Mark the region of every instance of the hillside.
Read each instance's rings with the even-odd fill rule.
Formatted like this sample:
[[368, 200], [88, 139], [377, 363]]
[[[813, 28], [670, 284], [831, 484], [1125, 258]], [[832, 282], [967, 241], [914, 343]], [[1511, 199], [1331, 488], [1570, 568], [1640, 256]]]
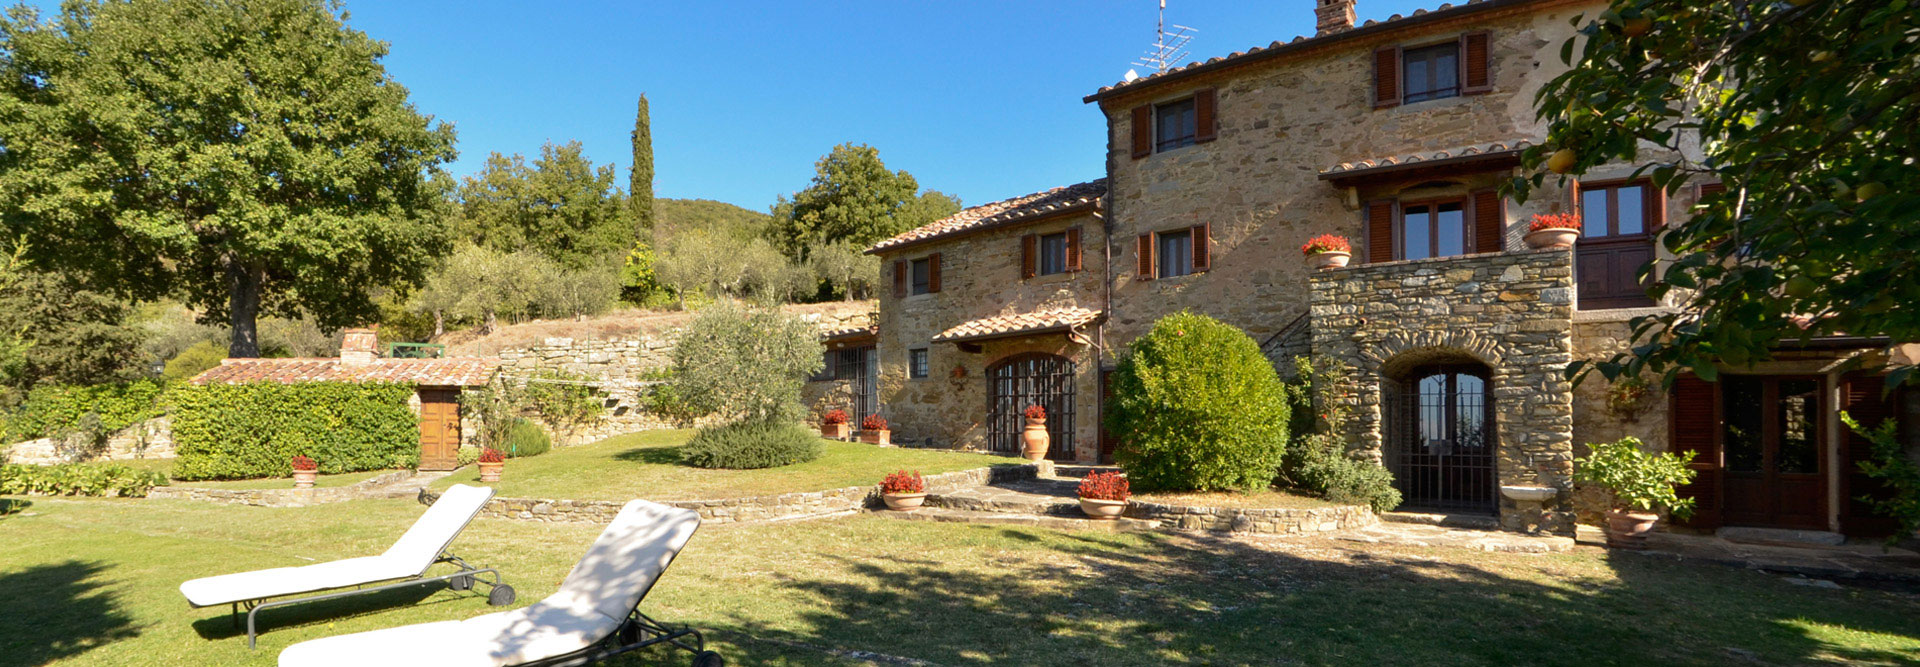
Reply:
[[[433, 341], [447, 345], [451, 356], [492, 356], [504, 349], [527, 348], [547, 338], [602, 339], [659, 333], [684, 326], [692, 319], [693, 313], [678, 311], [626, 309], [578, 320], [573, 319], [537, 320], [503, 326], [491, 334], [482, 336], [471, 330], [451, 331]], [[836, 329], [845, 326], [861, 326], [878, 306], [875, 301], [840, 301], [836, 302], [785, 305], [780, 308], [789, 313], [823, 318], [823, 328]], [[860, 318], [854, 322], [845, 322], [850, 318]]]
[[772, 222], [772, 217], [768, 214], [743, 208], [729, 203], [702, 199], [680, 199], [656, 198], [655, 204], [656, 228], [655, 233], [656, 248], [681, 231], [689, 229], [706, 229], [743, 242], [760, 236]]

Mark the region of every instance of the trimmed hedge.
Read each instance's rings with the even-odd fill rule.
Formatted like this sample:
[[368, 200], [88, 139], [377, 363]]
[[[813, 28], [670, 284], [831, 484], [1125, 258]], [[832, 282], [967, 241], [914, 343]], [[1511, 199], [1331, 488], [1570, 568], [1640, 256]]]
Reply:
[[1138, 490], [1248, 491], [1269, 488], [1286, 452], [1290, 412], [1279, 377], [1254, 340], [1239, 329], [1204, 315], [1182, 312], [1160, 318], [1149, 332], [1131, 343], [1112, 376], [1113, 397], [1108, 404], [1107, 428], [1124, 439], [1114, 456]]
[[0, 495], [19, 495], [23, 494], [142, 497], [153, 487], [167, 485], [167, 478], [158, 472], [137, 469], [120, 465], [75, 464], [48, 466], [22, 465], [18, 464], [0, 465]]
[[771, 468], [814, 460], [825, 454], [825, 445], [816, 432], [791, 423], [750, 421], [703, 428], [681, 450], [682, 461], [689, 465], [704, 468], [745, 469]]
[[81, 428], [84, 417], [89, 413], [99, 414], [99, 428], [111, 433], [161, 415], [161, 396], [167, 389], [167, 384], [155, 381], [132, 382], [95, 385], [50, 385], [33, 388], [23, 403], [9, 415], [5, 422], [7, 442], [59, 436]]
[[416, 467], [420, 453], [418, 419], [408, 404], [415, 390], [406, 384], [319, 382], [285, 384], [260, 382], [240, 385], [220, 384], [182, 386], [171, 395], [174, 407], [173, 434], [177, 457], [172, 476], [180, 480], [237, 479], [290, 476], [290, 457], [303, 454], [315, 458], [324, 474]]

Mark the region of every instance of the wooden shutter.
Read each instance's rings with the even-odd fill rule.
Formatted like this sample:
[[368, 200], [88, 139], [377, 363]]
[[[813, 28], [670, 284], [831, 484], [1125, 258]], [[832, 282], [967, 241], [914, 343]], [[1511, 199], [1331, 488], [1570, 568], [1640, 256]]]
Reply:
[[1567, 189], [1569, 200], [1568, 211], [1580, 216], [1583, 220], [1583, 224], [1589, 224], [1584, 221], [1584, 210], [1582, 205], [1580, 185], [1577, 180], [1567, 179]]
[[1131, 125], [1131, 140], [1132, 158], [1137, 159], [1145, 157], [1152, 153], [1153, 145], [1153, 110], [1150, 104], [1133, 107]]
[[1492, 90], [1490, 40], [1490, 33], [1482, 31], [1462, 34], [1460, 46], [1460, 72], [1461, 92], [1466, 95], [1483, 94]]
[[[1894, 492], [1883, 483], [1860, 472], [1858, 466], [1860, 462], [1874, 460], [1871, 441], [1843, 425], [1841, 443], [1842, 470], [1841, 481], [1841, 527], [1844, 534], [1856, 537], [1877, 537], [1887, 535], [1897, 529], [1897, 522], [1876, 512], [1871, 504], [1861, 498], [1886, 499]], [[1841, 396], [1842, 408], [1862, 426], [1871, 429], [1879, 426], [1884, 419], [1897, 418], [1897, 404], [1884, 395], [1885, 377], [1878, 375], [1861, 374], [1845, 377]]]
[[1504, 251], [1506, 217], [1504, 207], [1504, 199], [1499, 194], [1498, 189], [1476, 190], [1470, 194], [1468, 205], [1470, 209], [1474, 227], [1474, 251], [1483, 253]]
[[1217, 138], [1217, 91], [1213, 87], [1197, 91], [1194, 96], [1196, 127], [1195, 143], [1211, 142]]
[[893, 290], [895, 298], [904, 298], [907, 294], [908, 272], [908, 266], [906, 260], [895, 260], [893, 268]]
[[1379, 200], [1368, 203], [1366, 226], [1367, 262], [1382, 262], [1391, 261], [1395, 258], [1394, 246], [1393, 221], [1395, 205], [1392, 200]]
[[1724, 183], [1716, 182], [1712, 183], [1703, 183], [1698, 185], [1696, 199], [1700, 201], [1704, 201], [1711, 196], [1725, 192], [1727, 188]]
[[1155, 278], [1156, 270], [1154, 237], [1152, 233], [1138, 235], [1136, 246], [1136, 257], [1137, 261], [1136, 274], [1136, 280], [1151, 280]]
[[1066, 271], [1075, 272], [1082, 270], [1081, 228], [1076, 226], [1065, 231], [1066, 258]]
[[1643, 201], [1647, 207], [1645, 215], [1645, 228], [1648, 236], [1657, 236], [1665, 228], [1667, 221], [1667, 205], [1665, 188], [1659, 186], [1650, 181], [1640, 183], [1643, 187]]
[[1679, 496], [1695, 499], [1694, 515], [1685, 525], [1701, 528], [1716, 528], [1722, 523], [1720, 428], [1718, 385], [1689, 374], [1678, 376], [1672, 388], [1669, 419], [1670, 433], [1669, 449], [1674, 453], [1693, 451], [1696, 455], [1687, 465], [1697, 473], [1694, 481], [1677, 489]]
[[942, 258], [941, 253], [934, 253], [928, 256], [928, 293], [936, 293], [941, 291], [941, 274]]
[[1191, 227], [1191, 233], [1192, 267], [1195, 272], [1205, 271], [1210, 268], [1210, 224], [1204, 223]]
[[1033, 278], [1037, 275], [1037, 235], [1029, 234], [1021, 238], [1021, 280]]
[[1398, 106], [1402, 100], [1400, 75], [1401, 49], [1397, 46], [1380, 47], [1374, 51], [1373, 87], [1374, 109]]

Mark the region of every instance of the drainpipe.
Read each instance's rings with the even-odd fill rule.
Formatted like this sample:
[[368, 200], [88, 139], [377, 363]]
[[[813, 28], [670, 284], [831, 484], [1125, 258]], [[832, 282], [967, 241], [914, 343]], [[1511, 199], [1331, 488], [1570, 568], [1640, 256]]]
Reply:
[[[1106, 394], [1104, 383], [1104, 354], [1106, 347], [1105, 333], [1108, 321], [1112, 320], [1113, 292], [1113, 273], [1112, 269], [1113, 247], [1112, 243], [1113, 223], [1104, 210], [1097, 209], [1092, 214], [1100, 222], [1103, 240], [1103, 256], [1102, 269], [1103, 287], [1101, 318], [1095, 325], [1094, 336], [1094, 379], [1096, 383], [1094, 401], [1096, 426], [1092, 460], [1098, 465], [1102, 441], [1100, 436], [1104, 429], [1104, 406]], [[1109, 193], [1112, 187], [1112, 179], [1108, 178]]]

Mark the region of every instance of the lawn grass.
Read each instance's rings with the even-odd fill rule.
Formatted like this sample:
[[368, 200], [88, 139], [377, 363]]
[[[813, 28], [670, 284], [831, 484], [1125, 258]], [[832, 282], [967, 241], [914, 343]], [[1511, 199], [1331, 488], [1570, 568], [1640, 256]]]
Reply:
[[[239, 480], [171, 480], [170, 485], [202, 488], [247, 490], [293, 488], [294, 483], [291, 477], [281, 478], [266, 478]], [[314, 485], [318, 488], [346, 487], [396, 470], [375, 470], [331, 475], [319, 475]], [[130, 459], [99, 462], [91, 465], [122, 466], [157, 472], [169, 476], [174, 463], [174, 459]]]
[[[1911, 594], [1790, 585], [1781, 578], [1739, 569], [1582, 547], [1566, 554], [1528, 555], [1358, 544], [1322, 538], [1236, 538], [1156, 533], [1117, 534], [907, 521], [866, 515], [828, 520], [703, 527], [643, 605], [660, 620], [695, 623], [734, 665], [870, 664], [849, 657], [858, 650], [946, 665], [1377, 664], [1912, 664], [1920, 661], [1920, 600]], [[182, 580], [232, 571], [378, 553], [421, 512], [410, 500], [367, 500], [305, 508], [255, 508], [160, 500], [29, 498], [27, 511], [0, 522], [0, 665], [270, 665], [281, 648], [301, 640], [420, 622], [468, 618], [492, 611], [478, 595], [434, 587], [265, 613], [260, 651], [249, 652], [220, 609], [188, 610], [176, 589]], [[601, 527], [482, 518], [454, 543], [457, 553], [504, 570], [524, 606], [550, 593]], [[654, 654], [612, 665], [687, 664], [685, 655]]]
[[[695, 433], [691, 429], [627, 434], [576, 447], [557, 448], [543, 455], [508, 460], [501, 482], [490, 484], [501, 497], [553, 498], [587, 500], [625, 500], [638, 497], [656, 500], [714, 499], [821, 490], [875, 484], [889, 472], [905, 468], [930, 474], [1021, 463], [1018, 459], [990, 455], [886, 447], [826, 440], [826, 454], [814, 461], [775, 468], [752, 470], [719, 470], [691, 467], [680, 463], [680, 447]], [[434, 488], [443, 489], [456, 483], [478, 484], [478, 469], [465, 469], [435, 483]]]

